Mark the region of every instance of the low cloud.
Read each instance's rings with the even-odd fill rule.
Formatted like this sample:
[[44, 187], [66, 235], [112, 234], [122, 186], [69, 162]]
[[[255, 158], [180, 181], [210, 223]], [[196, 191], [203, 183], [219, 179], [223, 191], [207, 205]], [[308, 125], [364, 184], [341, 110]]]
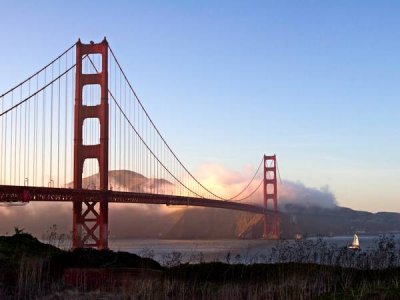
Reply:
[[[264, 192], [260, 183], [262, 179], [261, 174], [255, 177], [254, 181], [246, 189], [246, 187], [256, 171], [255, 167], [245, 166], [241, 172], [230, 170], [222, 165], [212, 164], [208, 164], [200, 167], [195, 174], [206, 187], [220, 195], [227, 198], [233, 197], [239, 193], [245, 188], [244, 192], [235, 199], [239, 199], [244, 198], [252, 193], [255, 189], [259, 188], [253, 195], [242, 201], [244, 202], [262, 205], [263, 197], [262, 192]], [[315, 207], [332, 208], [337, 206], [336, 198], [327, 186], [319, 188], [307, 187], [303, 183], [286, 180], [278, 181], [278, 206], [284, 210], [285, 204], [294, 204], [305, 207]], [[262, 173], [261, 169], [259, 173]]]
[[284, 208], [286, 204], [294, 204], [305, 207], [312, 207], [333, 208], [337, 206], [336, 199], [334, 195], [327, 186], [320, 188], [314, 188], [308, 187], [303, 184], [299, 182], [294, 182], [286, 180], [281, 183], [278, 188], [279, 194], [279, 207]]

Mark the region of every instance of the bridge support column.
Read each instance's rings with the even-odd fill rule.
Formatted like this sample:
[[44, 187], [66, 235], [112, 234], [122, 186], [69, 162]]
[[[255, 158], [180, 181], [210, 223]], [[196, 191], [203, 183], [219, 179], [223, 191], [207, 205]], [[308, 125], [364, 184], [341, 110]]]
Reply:
[[276, 173], [277, 169], [276, 162], [276, 155], [270, 156], [264, 155], [264, 163], [263, 192], [264, 208], [267, 209], [268, 207], [268, 201], [272, 201], [273, 209], [273, 214], [264, 214], [263, 223], [263, 239], [279, 239], [280, 235], [280, 219], [278, 211], [277, 200], [277, 178]]
[[[108, 248], [108, 200], [107, 196], [108, 184], [108, 150], [109, 128], [108, 79], [108, 44], [105, 38], [101, 43], [82, 44], [79, 39], [76, 45], [76, 72], [75, 95], [74, 118], [74, 189], [82, 189], [83, 166], [86, 159], [95, 158], [99, 162], [100, 190], [104, 191], [100, 198], [94, 197], [80, 197], [73, 200], [73, 248], [88, 247], [95, 247], [99, 249], [103, 249]], [[88, 118], [98, 118], [100, 125], [100, 140], [99, 144], [93, 145], [83, 145], [82, 137], [84, 120]], [[101, 88], [101, 97], [99, 105], [83, 105], [83, 86], [97, 83]], [[100, 54], [102, 63], [101, 68], [97, 73], [89, 74], [82, 73], [82, 61], [85, 56], [91, 54]]]

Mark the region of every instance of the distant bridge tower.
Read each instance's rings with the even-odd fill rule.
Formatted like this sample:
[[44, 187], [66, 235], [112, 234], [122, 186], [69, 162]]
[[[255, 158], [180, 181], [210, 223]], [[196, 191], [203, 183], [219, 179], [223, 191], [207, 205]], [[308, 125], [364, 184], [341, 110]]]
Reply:
[[[83, 167], [86, 159], [97, 159], [99, 165], [100, 183], [100, 191], [108, 191], [108, 150], [109, 128], [108, 77], [108, 43], [105, 38], [101, 43], [82, 44], [79, 39], [76, 45], [76, 72], [75, 95], [74, 118], [74, 189], [81, 190], [82, 186]], [[99, 249], [103, 249], [108, 248], [108, 200], [105, 193], [99, 193], [98, 197], [85, 198], [84, 196], [77, 196], [73, 202], [73, 248], [88, 247], [95, 247]], [[100, 125], [100, 140], [98, 144], [92, 145], [84, 145], [82, 140], [84, 120], [88, 118], [98, 118]], [[95, 84], [100, 85], [101, 91], [100, 105], [84, 106], [82, 96], [84, 86]], [[100, 54], [102, 64], [97, 73], [89, 74], [84, 74], [82, 70], [82, 59], [88, 54]]]
[[263, 190], [264, 208], [267, 209], [268, 207], [268, 201], [272, 201], [274, 214], [270, 215], [264, 214], [263, 230], [263, 239], [278, 239], [280, 236], [280, 221], [278, 209], [277, 204], [277, 174], [276, 155], [270, 156], [264, 155], [264, 165]]

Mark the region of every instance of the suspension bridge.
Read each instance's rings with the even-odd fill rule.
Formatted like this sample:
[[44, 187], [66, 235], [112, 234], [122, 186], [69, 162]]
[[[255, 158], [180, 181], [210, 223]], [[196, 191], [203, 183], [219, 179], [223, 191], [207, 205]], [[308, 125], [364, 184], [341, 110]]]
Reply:
[[108, 215], [109, 203], [136, 203], [192, 206], [239, 210], [263, 215], [263, 238], [278, 238], [280, 233], [277, 203], [277, 165], [276, 156], [263, 156], [257, 169], [246, 185], [236, 190], [233, 196], [227, 197], [219, 194], [200, 182], [180, 160], [157, 128], [134, 90], [114, 52], [105, 38], [102, 42], [85, 44], [79, 40], [41, 69], [0, 96], [0, 203], [11, 205], [24, 204], [37, 201], [72, 202], [73, 232], [73, 248], [92, 247], [103, 249], [108, 247]]

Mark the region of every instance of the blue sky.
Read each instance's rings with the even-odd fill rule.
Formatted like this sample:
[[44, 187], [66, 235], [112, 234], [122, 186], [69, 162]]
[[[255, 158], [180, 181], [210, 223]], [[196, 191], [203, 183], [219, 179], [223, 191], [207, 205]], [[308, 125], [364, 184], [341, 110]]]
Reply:
[[358, 209], [400, 211], [398, 192], [400, 165], [399, 99], [400, 95], [400, 3], [396, 1], [154, 1], [64, 1], [1, 1], [0, 36], [2, 43], [0, 59], [0, 91], [4, 91], [41, 67], [80, 38], [85, 42], [92, 40], [99, 41], [106, 35], [140, 97], [158, 127], [183, 161], [193, 170], [205, 163], [218, 163], [239, 171], [247, 164], [256, 165], [263, 153], [277, 153], [282, 177], [314, 187], [329, 186], [341, 205]]

